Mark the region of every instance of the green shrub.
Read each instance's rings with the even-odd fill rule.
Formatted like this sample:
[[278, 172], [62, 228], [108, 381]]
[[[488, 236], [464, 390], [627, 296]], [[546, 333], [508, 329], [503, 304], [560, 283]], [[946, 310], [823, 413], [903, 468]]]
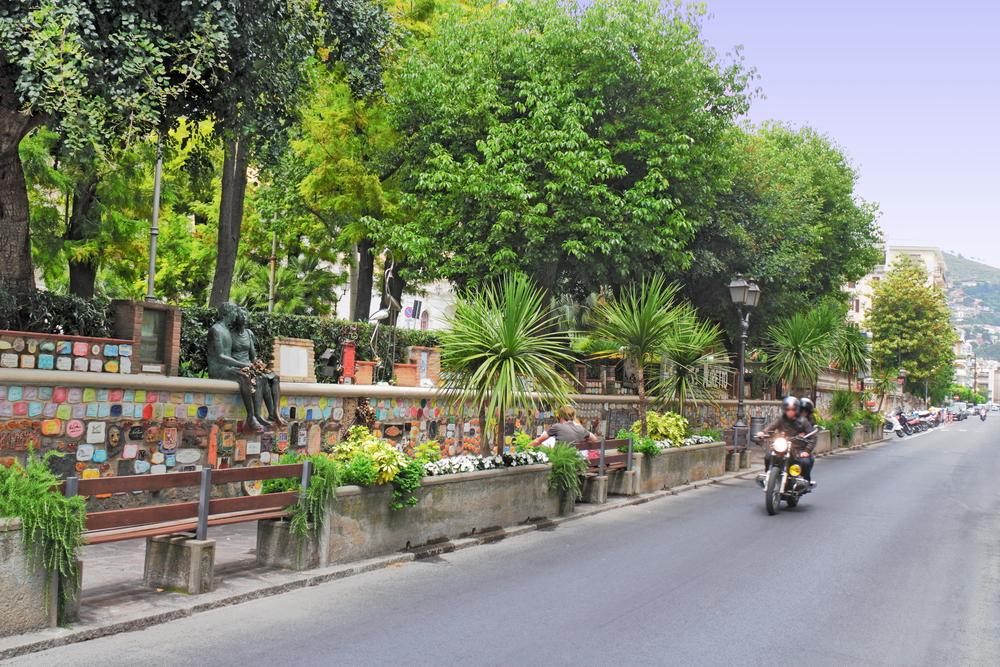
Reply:
[[413, 460], [401, 469], [393, 480], [393, 497], [390, 507], [394, 510], [400, 510], [417, 504], [419, 500], [414, 494], [420, 488], [422, 479], [424, 475], [424, 464], [417, 460]]
[[854, 392], [843, 390], [838, 390], [833, 393], [830, 406], [830, 415], [832, 419], [843, 420], [852, 420], [856, 421], [860, 405], [860, 395]]
[[0, 329], [28, 331], [44, 333], [104, 337], [111, 337], [113, 329], [110, 302], [103, 298], [85, 299], [71, 295], [62, 295], [40, 289], [31, 294], [15, 295], [0, 288]]
[[712, 438], [714, 442], [719, 442], [723, 441], [723, 433], [722, 429], [712, 428], [703, 428], [699, 429], [694, 429], [691, 433], [691, 435], [699, 435]]
[[[652, 437], [639, 435], [635, 432], [624, 429], [620, 429], [616, 435], [616, 439], [623, 440], [632, 439], [632, 452], [638, 452], [652, 459], [661, 452], [661, 448]], [[620, 446], [617, 451], [624, 453], [628, 451], [628, 446]]]
[[549, 487], [558, 492], [561, 498], [571, 498], [576, 500], [582, 497], [582, 486], [581, 475], [587, 470], [587, 461], [580, 456], [578, 451], [575, 447], [564, 444], [557, 444], [552, 448], [546, 451], [552, 468], [549, 478]]
[[58, 573], [65, 583], [62, 588], [64, 597], [74, 595], [81, 580], [77, 560], [78, 550], [81, 544], [81, 534], [85, 529], [85, 500], [81, 495], [68, 498], [58, 492], [59, 479], [51, 472], [47, 463], [50, 457], [63, 455], [53, 451], [40, 458], [31, 452], [26, 467], [16, 462], [8, 468], [0, 464], [0, 516], [17, 517], [21, 519], [23, 540], [31, 555], [46, 571]]
[[430, 440], [416, 446], [413, 451], [413, 458], [422, 464], [440, 460], [442, 456], [440, 444], [436, 441]]
[[402, 468], [407, 465], [410, 459], [388, 442], [373, 434], [370, 430], [363, 426], [354, 426], [348, 432], [347, 438], [335, 446], [329, 455], [333, 460], [351, 463], [356, 457], [363, 456], [372, 461], [377, 472], [375, 484], [385, 484], [391, 482]]
[[530, 446], [534, 439], [530, 434], [519, 431], [513, 437], [514, 450], [517, 452], [522, 452], [533, 448]]
[[[298, 537], [305, 537], [311, 527], [314, 532], [318, 532], [324, 521], [327, 502], [336, 496], [336, 489], [340, 483], [341, 475], [338, 463], [321, 454], [315, 455], [301, 455], [294, 453], [285, 453], [279, 460], [279, 464], [292, 464], [301, 463], [308, 460], [313, 464], [309, 484], [304, 497], [300, 502], [294, 503], [288, 507], [291, 525], [291, 532]], [[282, 478], [264, 481], [263, 493], [277, 493], [301, 490], [301, 478]]]
[[375, 485], [379, 476], [378, 468], [374, 461], [368, 456], [359, 454], [350, 459], [342, 468], [341, 478], [343, 483], [347, 485], [355, 485], [363, 487], [370, 487]]
[[[680, 446], [688, 430], [688, 420], [680, 415], [672, 412], [658, 413], [650, 410], [647, 414], [647, 434], [656, 441], [669, 440], [673, 446]], [[641, 423], [637, 421], [630, 430], [634, 433], [641, 433]]]

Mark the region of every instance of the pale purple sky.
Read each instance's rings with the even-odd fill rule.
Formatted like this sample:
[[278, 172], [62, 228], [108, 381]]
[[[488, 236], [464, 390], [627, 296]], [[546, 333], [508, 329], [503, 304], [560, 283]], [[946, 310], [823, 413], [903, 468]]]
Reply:
[[881, 224], [890, 243], [933, 245], [1000, 266], [1000, 0], [838, 0], [707, 0], [710, 15], [705, 22], [705, 39], [723, 54], [742, 44], [746, 63], [757, 68], [765, 98], [756, 100], [749, 118], [754, 122], [772, 119], [813, 127], [834, 139], [850, 156], [860, 172], [860, 195], [881, 205]]

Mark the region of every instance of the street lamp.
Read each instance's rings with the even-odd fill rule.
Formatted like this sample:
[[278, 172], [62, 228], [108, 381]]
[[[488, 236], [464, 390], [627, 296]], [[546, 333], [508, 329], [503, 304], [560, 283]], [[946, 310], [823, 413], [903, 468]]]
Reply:
[[749, 325], [750, 311], [759, 304], [760, 288], [755, 282], [746, 280], [741, 277], [736, 277], [728, 286], [732, 301], [737, 308], [740, 324], [740, 333], [738, 355], [737, 408], [736, 422], [734, 426], [734, 449], [745, 449], [745, 440], [741, 437], [746, 433], [744, 394], [745, 370], [745, 354]]

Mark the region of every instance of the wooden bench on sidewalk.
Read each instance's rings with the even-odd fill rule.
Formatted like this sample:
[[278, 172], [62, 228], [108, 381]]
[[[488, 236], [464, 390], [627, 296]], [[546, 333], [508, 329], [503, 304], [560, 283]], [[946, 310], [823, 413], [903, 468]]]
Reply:
[[[219, 469], [204, 468], [200, 471], [88, 479], [68, 478], [63, 484], [63, 493], [68, 496], [81, 495], [87, 496], [122, 493], [162, 491], [166, 489], [198, 487], [198, 500], [102, 511], [88, 512], [83, 540], [87, 544], [99, 544], [132, 539], [146, 538], [145, 583], [150, 586], [196, 593], [211, 590], [214, 565], [214, 541], [208, 538], [208, 527], [284, 517], [289, 505], [299, 502], [309, 483], [312, 469], [310, 461], [301, 464]], [[216, 485], [283, 478], [300, 478], [300, 490], [230, 498], [212, 498], [212, 487]]]
[[[609, 483], [608, 474], [617, 472], [628, 473], [632, 472], [633, 462], [632, 440], [628, 439], [617, 439], [607, 440], [602, 438], [596, 447], [585, 442], [579, 442], [574, 445], [580, 452], [587, 452], [588, 466], [585, 476], [583, 501], [598, 504], [606, 502], [609, 491]], [[631, 496], [631, 491], [626, 487], [624, 493]], [[596, 449], [597, 455], [593, 456]]]

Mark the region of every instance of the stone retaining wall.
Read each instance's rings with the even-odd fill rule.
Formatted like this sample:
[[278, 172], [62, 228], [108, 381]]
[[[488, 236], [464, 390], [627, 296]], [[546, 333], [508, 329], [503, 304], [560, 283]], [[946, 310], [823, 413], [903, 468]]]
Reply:
[[639, 493], [649, 493], [724, 474], [727, 450], [723, 442], [666, 449], [651, 458], [640, 453], [635, 455], [635, 466], [638, 473]]
[[31, 558], [22, 540], [20, 519], [0, 517], [0, 637], [18, 634], [55, 626], [58, 608], [57, 601], [58, 588], [55, 576], [49, 576], [49, 585], [45, 586], [47, 575]]

